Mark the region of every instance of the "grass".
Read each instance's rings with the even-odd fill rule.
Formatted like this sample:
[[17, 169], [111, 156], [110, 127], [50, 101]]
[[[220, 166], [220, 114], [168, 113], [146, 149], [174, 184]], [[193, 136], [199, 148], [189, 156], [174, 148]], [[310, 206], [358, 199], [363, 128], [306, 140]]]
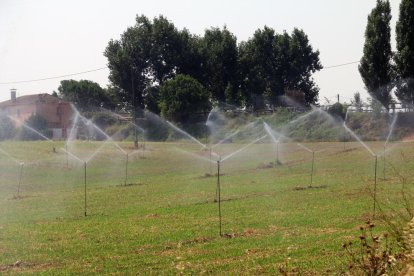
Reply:
[[[84, 174], [82, 162], [66, 155], [62, 149], [64, 143], [54, 143], [57, 153], [53, 153], [51, 142], [1, 142], [0, 148], [10, 154], [16, 162], [0, 151], [0, 273], [82, 274], [179, 273], [225, 273], [238, 274], [277, 273], [279, 265], [289, 258], [291, 264], [306, 274], [320, 274], [329, 271], [339, 273], [346, 270], [348, 260], [341, 246], [343, 242], [358, 238], [359, 225], [372, 216], [372, 199], [368, 190], [373, 187], [373, 172], [374, 158], [357, 143], [346, 143], [345, 151], [342, 143], [309, 143], [305, 145], [313, 150], [325, 150], [315, 154], [313, 186], [322, 186], [318, 189], [308, 189], [312, 155], [294, 144], [281, 144], [279, 156], [283, 166], [263, 166], [275, 161], [274, 146], [266, 142], [252, 146], [221, 164], [222, 209], [224, 238], [218, 235], [218, 206], [214, 201], [216, 185], [216, 168], [201, 158], [208, 158], [208, 152], [199, 153], [197, 145], [182, 143], [147, 143], [147, 151], [130, 154], [128, 185], [124, 187], [125, 167], [125, 155], [110, 142], [102, 147], [102, 142], [75, 142], [68, 149], [85, 160], [98, 148], [98, 154], [87, 164], [87, 208], [88, 216], [84, 218]], [[399, 157], [402, 151], [406, 160], [413, 160], [414, 150], [411, 143], [399, 143], [387, 155], [387, 178], [382, 180], [382, 159], [379, 160], [378, 197], [380, 202], [387, 202], [399, 209], [401, 183], [390, 166], [397, 167], [400, 171], [409, 172], [413, 165]], [[224, 156], [243, 146], [239, 144], [224, 144], [217, 149]], [[19, 168], [18, 161], [25, 162], [21, 187], [20, 198], [16, 198]], [[382, 151], [382, 142], [374, 142], [369, 144], [377, 152]], [[119, 143], [123, 149], [132, 153], [131, 143]], [[188, 150], [198, 158], [182, 153]], [[379, 225], [378, 231], [386, 231], [384, 226]]]

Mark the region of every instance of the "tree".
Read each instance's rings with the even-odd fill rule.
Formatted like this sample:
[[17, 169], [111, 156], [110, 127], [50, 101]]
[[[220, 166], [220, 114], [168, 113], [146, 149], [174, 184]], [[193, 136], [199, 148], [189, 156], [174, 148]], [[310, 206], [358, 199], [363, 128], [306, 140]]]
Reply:
[[203, 82], [205, 86], [211, 93], [211, 98], [218, 102], [236, 103], [239, 100], [237, 95], [238, 91], [237, 75], [238, 65], [238, 54], [237, 39], [225, 26], [223, 30], [216, 28], [207, 29], [201, 41], [201, 51], [205, 61], [204, 66], [204, 71]]
[[175, 78], [167, 81], [160, 87], [160, 107], [162, 116], [174, 122], [183, 124], [194, 123], [205, 119], [204, 116], [210, 110], [211, 106], [209, 102], [209, 94], [202, 84], [190, 76], [186, 75], [177, 75]]
[[342, 105], [342, 104], [338, 102], [329, 107], [328, 112], [330, 114], [336, 119], [344, 120], [346, 115], [346, 106]]
[[309, 40], [306, 34], [301, 30], [295, 28], [292, 33], [291, 37], [290, 48], [282, 51], [282, 56], [287, 56], [288, 58], [284, 60], [284, 66], [281, 68], [287, 68], [281, 71], [282, 76], [286, 76], [286, 82], [284, 85], [285, 89], [291, 90], [302, 91], [305, 97], [305, 103], [310, 104], [315, 104], [318, 99], [319, 88], [316, 85], [311, 75], [323, 68], [319, 60], [319, 50], [314, 51], [311, 45], [309, 44]]
[[82, 80], [78, 81], [74, 80], [62, 80], [58, 89], [59, 93], [58, 96], [64, 100], [72, 102], [80, 111], [91, 111], [99, 109], [101, 107], [112, 109], [115, 106], [109, 96], [103, 88], [101, 88], [99, 84], [88, 80]]
[[396, 26], [396, 32], [397, 52], [395, 58], [396, 66], [399, 79], [397, 83], [397, 89], [396, 94], [399, 99], [405, 103], [408, 103], [414, 106], [414, 27], [414, 0], [402, 0], [400, 4], [399, 19]]
[[109, 78], [111, 83], [118, 91], [118, 97], [122, 105], [127, 109], [132, 110], [134, 117], [136, 121], [136, 114], [139, 110], [144, 108], [143, 91], [150, 82], [150, 66], [152, 23], [144, 16], [137, 16], [135, 25], [127, 29], [121, 36], [120, 40], [110, 40], [104, 54], [108, 61], [108, 67], [110, 71]]
[[261, 101], [252, 104], [259, 104], [263, 105], [265, 101], [277, 106], [282, 104], [280, 97], [285, 95], [286, 91], [295, 90], [304, 92], [305, 104], [316, 103], [319, 90], [312, 78], [312, 73], [322, 69], [319, 59], [319, 51], [314, 51], [306, 35], [302, 30], [294, 29], [291, 36], [287, 33], [280, 34], [276, 34], [274, 30], [265, 26], [263, 30], [257, 30], [252, 38], [245, 42], [240, 44], [240, 60], [241, 84], [242, 90], [248, 102], [253, 100], [262, 99]]
[[368, 17], [368, 21], [365, 32], [365, 42], [363, 52], [359, 67], [359, 71], [368, 92], [371, 96], [375, 98], [384, 106], [388, 109], [391, 98], [391, 94], [393, 77], [393, 70], [391, 62], [392, 58], [392, 54], [390, 40], [390, 30], [391, 10], [390, 5], [388, 0], [377, 0], [376, 6], [371, 12]]
[[363, 106], [364, 104], [362, 100], [359, 92], [355, 92], [354, 94], [354, 98], [355, 99], [351, 100], [351, 104], [357, 109], [357, 111], [361, 112], [363, 110]]

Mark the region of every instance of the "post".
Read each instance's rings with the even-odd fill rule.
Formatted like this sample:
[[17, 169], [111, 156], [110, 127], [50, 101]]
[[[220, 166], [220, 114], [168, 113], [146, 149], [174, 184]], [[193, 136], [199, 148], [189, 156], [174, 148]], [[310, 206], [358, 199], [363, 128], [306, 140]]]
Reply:
[[376, 205], [376, 196], [377, 180], [377, 155], [375, 155], [375, 160], [374, 177], [374, 185], [373, 202], [373, 216], [375, 219]]
[[22, 180], [23, 166], [25, 165], [22, 163], [21, 162], [20, 167], [19, 180], [18, 184], [17, 197], [18, 199], [20, 196], [20, 188]]
[[125, 179], [124, 184], [125, 186], [127, 185], [128, 171], [128, 167], [129, 155], [130, 154], [126, 153], [126, 160], [125, 175]]
[[386, 178], [386, 156], [385, 158], [386, 150], [386, 145], [384, 144], [383, 159], [383, 179], [385, 182]]
[[312, 152], [312, 159], [311, 174], [310, 183], [310, 187], [312, 187], [313, 181], [314, 164], [314, 162], [315, 153], [313, 150]]
[[221, 208], [221, 197], [220, 180], [220, 160], [218, 160], [217, 163], [217, 185], [218, 197], [219, 215], [219, 233], [221, 237], [222, 235], [222, 225]]
[[210, 171], [209, 169], [210, 175], [212, 175], [212, 150], [211, 145], [209, 149], [209, 153], [210, 165], [209, 163], [210, 167]]
[[276, 163], [275, 164], [276, 166], [279, 165], [279, 141], [277, 141], [276, 146]]
[[86, 218], [87, 214], [87, 193], [86, 195], [87, 189], [86, 191], [87, 185], [87, 176], [86, 171], [87, 167], [87, 163], [85, 160], [84, 165], [84, 215]]

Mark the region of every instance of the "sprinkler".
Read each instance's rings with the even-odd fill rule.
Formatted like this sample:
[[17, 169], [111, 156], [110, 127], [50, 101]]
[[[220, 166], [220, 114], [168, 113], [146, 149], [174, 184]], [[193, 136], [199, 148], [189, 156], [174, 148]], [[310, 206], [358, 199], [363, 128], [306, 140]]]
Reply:
[[312, 161], [311, 170], [310, 185], [309, 187], [312, 187], [313, 179], [314, 165], [314, 161], [315, 153], [316, 152], [312, 151]]
[[212, 149], [210, 146], [209, 151], [209, 156], [210, 164], [209, 162], [210, 168], [210, 175], [212, 175], [212, 162], [213, 164], [212, 159]]
[[130, 154], [126, 153], [126, 159], [125, 174], [125, 178], [124, 185], [127, 186], [128, 173], [128, 169], [129, 155]]
[[384, 144], [383, 155], [383, 179], [385, 182], [386, 178], [386, 155], [385, 157], [386, 153], [386, 144]]
[[87, 169], [87, 163], [85, 160], [84, 165], [84, 214], [85, 218], [87, 215], [87, 193], [86, 195], [87, 189], [86, 191], [87, 185], [87, 173], [86, 175]]
[[20, 164], [19, 179], [18, 183], [17, 198], [21, 197], [20, 196], [20, 188], [22, 180], [23, 170], [24, 164], [22, 161]]
[[278, 166], [282, 164], [279, 159], [279, 141], [277, 141], [276, 146], [276, 158], [275, 165]]
[[377, 165], [378, 157], [379, 156], [375, 155], [375, 160], [374, 177], [374, 185], [373, 202], [373, 216], [375, 219], [376, 203], [376, 197], [377, 181]]
[[219, 222], [219, 233], [221, 237], [222, 235], [222, 225], [221, 208], [221, 197], [220, 180], [220, 160], [217, 160], [217, 190], [216, 195], [218, 192], [218, 198]]

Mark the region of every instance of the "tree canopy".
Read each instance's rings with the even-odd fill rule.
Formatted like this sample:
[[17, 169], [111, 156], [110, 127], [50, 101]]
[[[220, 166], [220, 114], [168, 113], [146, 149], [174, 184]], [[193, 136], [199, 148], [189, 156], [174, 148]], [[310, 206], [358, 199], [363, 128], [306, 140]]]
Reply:
[[[319, 52], [313, 50], [305, 33], [301, 30], [295, 29], [290, 36], [286, 33], [279, 35], [273, 29], [266, 27], [262, 30], [257, 30], [252, 38], [237, 45], [237, 39], [226, 27], [207, 29], [202, 37], [193, 35], [186, 29], [178, 30], [174, 24], [162, 16], [156, 17], [151, 20], [144, 16], [137, 16], [135, 25], [129, 28], [122, 34], [120, 40], [110, 40], [105, 51], [110, 71], [109, 79], [113, 87], [117, 89], [117, 94], [123, 107], [130, 110], [140, 110], [146, 108], [156, 112], [161, 112], [160, 99], [160, 87], [166, 82], [181, 74], [190, 76], [204, 86], [209, 96], [207, 100], [211, 103], [228, 103], [240, 106], [251, 105], [256, 108], [263, 107], [265, 102], [275, 105], [279, 104], [277, 98], [292, 89], [302, 91], [307, 103], [316, 103], [319, 89], [312, 80], [312, 73], [322, 68], [319, 59]], [[262, 98], [262, 105], [254, 102], [254, 97]]]
[[174, 122], [181, 123], [179, 122], [192, 123], [196, 122], [205, 117], [203, 116], [210, 111], [211, 107], [209, 100], [209, 94], [202, 84], [190, 76], [179, 74], [172, 79], [165, 82], [160, 88], [160, 107], [162, 116]]
[[393, 87], [393, 81], [392, 54], [390, 40], [390, 30], [391, 10], [390, 5], [388, 0], [377, 0], [376, 6], [369, 15], [365, 33], [365, 42], [363, 52], [359, 67], [359, 71], [368, 92], [371, 96], [379, 101], [383, 106], [388, 107], [391, 100], [391, 91]]
[[78, 109], [82, 111], [92, 111], [102, 107], [113, 109], [114, 103], [110, 96], [105, 89], [101, 88], [99, 84], [88, 80], [82, 80], [78, 81], [74, 80], [63, 80], [60, 84], [58, 91], [59, 91], [58, 96], [63, 99], [72, 102], [76, 107]]
[[260, 29], [255, 32], [253, 37], [246, 42], [241, 43], [240, 48], [240, 63], [242, 79], [242, 90], [248, 102], [255, 107], [261, 107], [266, 101], [271, 104], [277, 106], [281, 104], [280, 97], [284, 95], [290, 90], [297, 90], [303, 92], [306, 104], [316, 103], [319, 89], [313, 81], [312, 74], [322, 68], [319, 58], [319, 51], [314, 51], [309, 42], [307, 35], [301, 30], [295, 28], [290, 36], [286, 31], [282, 34], [278, 34], [271, 28], [265, 26], [264, 29]]
[[396, 94], [401, 101], [414, 105], [414, 27], [414, 0], [402, 0], [400, 4], [399, 17], [396, 27], [396, 38], [397, 50], [395, 58], [397, 72], [399, 77]]

